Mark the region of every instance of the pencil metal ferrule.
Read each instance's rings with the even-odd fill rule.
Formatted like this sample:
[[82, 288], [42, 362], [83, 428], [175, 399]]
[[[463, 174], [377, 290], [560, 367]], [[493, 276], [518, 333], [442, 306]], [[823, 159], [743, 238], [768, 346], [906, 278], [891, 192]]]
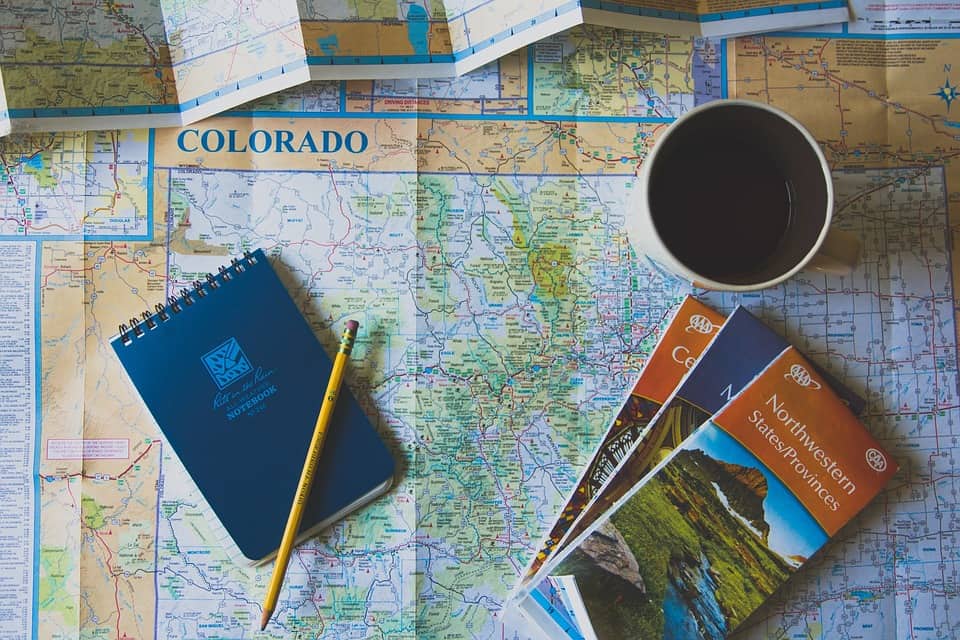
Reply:
[[356, 339], [356, 335], [348, 330], [345, 330], [342, 336], [338, 352], [347, 355], [351, 354]]

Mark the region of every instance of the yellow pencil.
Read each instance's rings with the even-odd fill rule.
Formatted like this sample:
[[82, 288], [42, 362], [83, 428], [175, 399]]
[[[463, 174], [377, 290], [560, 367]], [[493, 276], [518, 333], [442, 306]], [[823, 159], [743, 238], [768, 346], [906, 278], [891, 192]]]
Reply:
[[352, 320], [347, 322], [333, 366], [299, 482], [296, 494], [285, 528], [278, 552], [273, 573], [264, 602], [261, 620], [261, 630], [265, 629], [275, 609], [293, 545], [297, 535], [303, 512], [309, 496], [317, 463], [321, 453], [325, 437], [336, 403], [346, 363], [352, 351], [359, 323]]

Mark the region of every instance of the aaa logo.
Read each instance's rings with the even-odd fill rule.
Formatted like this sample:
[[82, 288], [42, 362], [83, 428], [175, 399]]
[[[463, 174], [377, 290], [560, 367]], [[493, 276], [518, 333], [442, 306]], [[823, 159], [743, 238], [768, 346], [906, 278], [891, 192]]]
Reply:
[[710, 319], [700, 314], [696, 314], [690, 317], [688, 326], [686, 329], [686, 333], [695, 332], [693, 331], [706, 335], [711, 333], [718, 327], [712, 323]]
[[887, 467], [887, 460], [885, 455], [879, 450], [875, 448], [869, 448], [865, 453], [865, 458], [868, 465], [875, 471], [879, 473], [883, 472]]
[[252, 366], [235, 338], [229, 339], [203, 356], [201, 360], [210, 376], [221, 390], [225, 388], [240, 378], [252, 371]]
[[803, 366], [799, 364], [793, 364], [790, 368], [789, 372], [784, 375], [784, 379], [791, 379], [799, 385], [806, 388], [812, 388], [818, 391], [821, 387], [821, 384], [813, 378], [808, 370]]

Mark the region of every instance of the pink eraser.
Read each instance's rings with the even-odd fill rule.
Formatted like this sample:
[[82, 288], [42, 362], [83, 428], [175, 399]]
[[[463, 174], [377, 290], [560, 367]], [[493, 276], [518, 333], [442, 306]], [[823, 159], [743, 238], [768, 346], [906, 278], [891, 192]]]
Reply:
[[346, 329], [351, 333], [355, 334], [357, 331], [359, 326], [359, 322], [354, 320], [349, 320], [346, 324]]

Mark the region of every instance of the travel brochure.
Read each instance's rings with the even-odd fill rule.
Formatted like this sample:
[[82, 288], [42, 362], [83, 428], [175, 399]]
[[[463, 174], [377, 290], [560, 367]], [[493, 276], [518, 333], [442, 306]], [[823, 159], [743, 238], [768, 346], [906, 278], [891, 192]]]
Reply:
[[[636, 387], [661, 400], [646, 407], [649, 414], [612, 471], [605, 476], [601, 486], [592, 490], [581, 480], [516, 591], [538, 580], [549, 557], [563, 548], [600, 518], [656, 464], [665, 452], [678, 447], [690, 433], [738, 392], [778, 354], [789, 344], [743, 307], [737, 308], [726, 321], [712, 309], [688, 297], [661, 339], [640, 376]], [[825, 374], [846, 403], [857, 413], [863, 408], [863, 399]], [[680, 331], [686, 334], [707, 334], [713, 339], [696, 351], [681, 343], [674, 336]], [[585, 477], [591, 478], [591, 470], [601, 465], [610, 457], [607, 435], [588, 465]], [[666, 353], [685, 362], [685, 370], [671, 378], [661, 374]], [[634, 393], [621, 410], [612, 429], [638, 404]], [[659, 388], [654, 388], [652, 380], [660, 382]], [[672, 379], [674, 388], [664, 388]]]
[[541, 548], [524, 573], [525, 581], [534, 577], [587, 506], [594, 498], [646, 428], [650, 421], [692, 365], [716, 335], [724, 319], [723, 315], [691, 297], [687, 297], [677, 309], [649, 358], [622, 408], [609, 427], [593, 457], [578, 481], [554, 526], [541, 544]]
[[[898, 468], [893, 459], [856, 418], [863, 401], [821, 371], [741, 306], [735, 310], [674, 392], [647, 425], [601, 490], [573, 523], [564, 523], [565, 534], [518, 584], [511, 601], [533, 625], [550, 638], [672, 638], [680, 640], [715, 640], [729, 635], [880, 491]], [[667, 345], [679, 312], [661, 339]]]
[[513, 0], [397, 0], [392, 3], [340, 3], [255, 0], [243, 3], [214, 0], [203, 3], [91, 3], [63, 12], [44, 9], [43, 3], [15, 2], [0, 13], [0, 32], [6, 34], [0, 52], [3, 81], [0, 102], [0, 131], [42, 131], [180, 126], [311, 80], [447, 77], [463, 74], [532, 43], [582, 24], [669, 33], [722, 37], [848, 21], [850, 12], [846, 0], [798, 3], [780, 0], [539, 0], [518, 3]]

